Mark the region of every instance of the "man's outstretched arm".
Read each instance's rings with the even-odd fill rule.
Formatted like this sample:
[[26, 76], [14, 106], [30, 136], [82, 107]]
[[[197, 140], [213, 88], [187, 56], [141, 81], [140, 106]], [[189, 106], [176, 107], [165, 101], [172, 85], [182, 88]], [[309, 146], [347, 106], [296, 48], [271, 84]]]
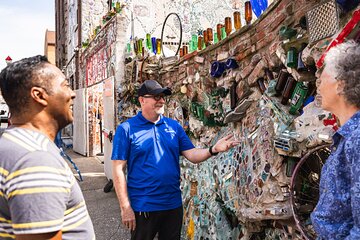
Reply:
[[234, 139], [232, 134], [229, 135], [221, 139], [214, 145], [210, 148], [200, 149], [202, 148], [195, 148], [188, 150], [182, 152], [182, 155], [190, 161], [196, 164], [204, 161], [211, 157], [212, 155], [210, 151], [214, 154], [221, 152], [225, 152], [229, 150], [231, 148], [239, 144], [240, 142]]

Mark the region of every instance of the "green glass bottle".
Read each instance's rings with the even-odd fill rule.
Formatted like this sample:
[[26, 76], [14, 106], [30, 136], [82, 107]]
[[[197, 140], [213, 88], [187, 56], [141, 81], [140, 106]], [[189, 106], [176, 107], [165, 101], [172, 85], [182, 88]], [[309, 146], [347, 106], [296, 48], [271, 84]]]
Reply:
[[190, 52], [196, 51], [198, 47], [198, 38], [197, 34], [192, 34], [191, 45], [190, 43], [191, 49], [190, 47]]
[[279, 31], [279, 34], [281, 38], [286, 39], [290, 39], [296, 36], [297, 32], [297, 30], [289, 27], [287, 26], [282, 26]]
[[214, 39], [214, 44], [218, 43], [219, 42], [218, 37], [218, 35], [216, 34], [213, 35]]
[[143, 52], [143, 39], [139, 39], [137, 44], [138, 48], [138, 52], [141, 56]]
[[225, 39], [227, 35], [226, 33], [225, 26], [221, 28], [221, 39]]
[[119, 13], [121, 12], [121, 7], [120, 2], [116, 2], [115, 6], [115, 10], [118, 14]]
[[305, 99], [307, 95], [308, 91], [308, 83], [306, 82], [297, 82], [292, 98], [290, 102], [291, 106], [289, 110], [289, 113], [293, 115], [295, 115], [302, 106]]
[[297, 49], [294, 47], [292, 47], [288, 50], [287, 55], [287, 64], [286, 62], [287, 67], [294, 68], [296, 68], [298, 63], [297, 58], [298, 52], [297, 54]]
[[146, 36], [146, 46], [149, 51], [152, 51], [152, 45], [151, 38], [151, 34], [147, 33]]

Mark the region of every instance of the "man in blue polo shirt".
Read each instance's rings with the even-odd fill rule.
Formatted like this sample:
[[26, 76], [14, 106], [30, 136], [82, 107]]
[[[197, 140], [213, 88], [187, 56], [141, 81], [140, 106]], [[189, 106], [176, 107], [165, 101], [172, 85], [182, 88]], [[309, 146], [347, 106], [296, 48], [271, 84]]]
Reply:
[[158, 232], [159, 240], [167, 240], [180, 239], [183, 214], [180, 186], [180, 175], [179, 156], [182, 155], [193, 163], [199, 163], [206, 160], [217, 153], [226, 151], [239, 143], [230, 135], [221, 139], [214, 145], [207, 149], [196, 149], [179, 123], [163, 116], [164, 111], [165, 97], [171, 95], [170, 89], [164, 88], [154, 80], [146, 80], [139, 88], [138, 93], [141, 110], [137, 115], [118, 126], [114, 139], [112, 156], [113, 164], [113, 179], [120, 206], [122, 221], [125, 226], [131, 230], [131, 239], [140, 240], [152, 240]]

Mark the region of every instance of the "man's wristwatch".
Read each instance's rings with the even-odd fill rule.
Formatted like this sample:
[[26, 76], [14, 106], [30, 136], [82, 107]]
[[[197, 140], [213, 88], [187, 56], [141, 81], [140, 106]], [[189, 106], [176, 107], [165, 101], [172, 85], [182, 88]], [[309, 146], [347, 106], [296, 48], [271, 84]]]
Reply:
[[213, 146], [210, 146], [209, 151], [209, 153], [212, 155], [210, 156], [215, 156], [219, 153], [218, 152], [214, 153], [213, 150]]

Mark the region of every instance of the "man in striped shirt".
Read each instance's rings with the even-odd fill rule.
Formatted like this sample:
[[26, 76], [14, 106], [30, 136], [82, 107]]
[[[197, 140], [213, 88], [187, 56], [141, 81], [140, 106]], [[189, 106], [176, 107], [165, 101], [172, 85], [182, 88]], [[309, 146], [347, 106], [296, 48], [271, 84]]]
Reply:
[[93, 227], [80, 188], [67, 164], [61, 156], [59, 150], [53, 142], [58, 131], [73, 121], [72, 107], [75, 94], [71, 89], [63, 73], [56, 67], [50, 64], [44, 56], [36, 56], [15, 62], [6, 67], [0, 74], [0, 85], [2, 94], [12, 113], [11, 126], [2, 135], [0, 139], [0, 239], [38, 240], [47, 239], [69, 239], [84, 240], [95, 239]]

